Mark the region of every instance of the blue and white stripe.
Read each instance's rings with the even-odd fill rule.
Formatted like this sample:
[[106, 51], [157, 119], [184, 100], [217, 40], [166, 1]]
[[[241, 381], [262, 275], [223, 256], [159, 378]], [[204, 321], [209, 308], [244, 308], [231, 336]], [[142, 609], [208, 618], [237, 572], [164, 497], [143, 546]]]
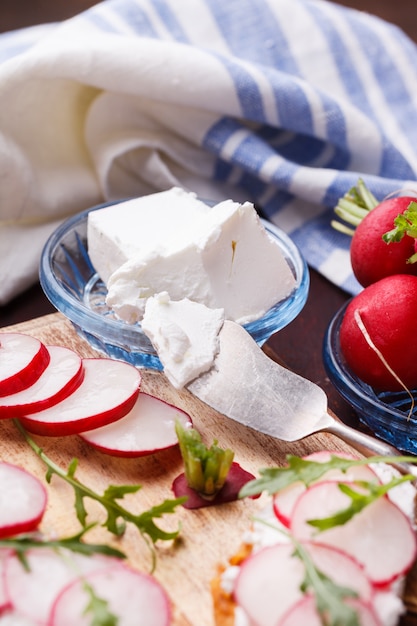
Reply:
[[[255, 202], [266, 216], [291, 235], [311, 265], [349, 293], [359, 290], [349, 266], [349, 238], [333, 230], [330, 225], [336, 200], [362, 177], [378, 198], [404, 188], [417, 190], [417, 47], [398, 28], [370, 15], [321, 0], [106, 0], [67, 22], [0, 35], [0, 99], [5, 85], [1, 76], [13, 62], [24, 77], [25, 62], [31, 71], [42, 66], [42, 80], [70, 80], [98, 90], [85, 117], [86, 141], [98, 181], [97, 196], [81, 192], [76, 204], [65, 206], [66, 213], [80, 209], [81, 202], [101, 201], [124, 193], [122, 188], [111, 186], [115, 173], [99, 171], [104, 158], [99, 150], [111, 152], [112, 117], [108, 117], [108, 138], [94, 116], [106, 114], [111, 100], [116, 120], [118, 96], [123, 110], [129, 110], [128, 121], [117, 120], [118, 137], [130, 130], [132, 136], [149, 136], [150, 146], [161, 162], [161, 175], [155, 177], [154, 190], [164, 187], [171, 178], [218, 199], [227, 194]], [[122, 153], [119, 144], [113, 148], [128, 181], [126, 193], [149, 193], [153, 181], [144, 181], [137, 152]], [[188, 148], [205, 156], [200, 179], [194, 163], [185, 163]], [[66, 169], [57, 156], [53, 167]], [[106, 63], [114, 72], [114, 83], [106, 70]], [[172, 171], [167, 174], [171, 162], [177, 159]]]

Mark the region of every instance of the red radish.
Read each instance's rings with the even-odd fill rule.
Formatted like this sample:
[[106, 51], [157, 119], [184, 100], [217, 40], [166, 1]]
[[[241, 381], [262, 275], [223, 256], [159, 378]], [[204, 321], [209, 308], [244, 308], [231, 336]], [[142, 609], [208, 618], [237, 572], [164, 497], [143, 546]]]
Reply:
[[60, 402], [49, 408], [20, 418], [23, 425], [29, 432], [49, 436], [56, 436], [76, 434], [87, 429], [99, 427], [108, 424], [121, 418], [131, 410], [135, 403], [139, 393], [141, 378], [139, 371], [132, 365], [124, 362], [106, 358], [83, 359], [84, 377], [82, 382], [73, 393]]
[[181, 505], [187, 509], [195, 509], [218, 505], [228, 502], [236, 501], [240, 491], [245, 484], [256, 477], [242, 468], [238, 463], [234, 462], [231, 466], [225, 482], [222, 488], [212, 497], [205, 497], [189, 486], [185, 473], [180, 474], [173, 482], [172, 489], [176, 498], [187, 496], [188, 500]]
[[43, 372], [49, 362], [49, 353], [45, 345], [37, 339], [28, 335], [17, 333], [0, 333], [0, 396], [5, 396], [17, 392], [30, 386]]
[[406, 235], [399, 242], [388, 244], [382, 238], [384, 234], [393, 229], [394, 221], [398, 214], [404, 213], [411, 202], [416, 198], [404, 196], [384, 200], [367, 214], [356, 228], [352, 238], [350, 249], [350, 255], [353, 272], [359, 283], [365, 287], [376, 282], [384, 277], [396, 274], [410, 274], [417, 275], [417, 264], [408, 263], [408, 259], [414, 254], [414, 238]]
[[112, 564], [120, 562], [116, 559], [99, 555], [86, 556], [63, 550], [58, 551], [47, 547], [30, 549], [26, 553], [28, 569], [14, 553], [4, 560], [4, 576], [6, 591], [12, 608], [21, 615], [31, 619], [38, 624], [48, 624], [50, 613], [57, 596], [67, 585], [79, 577], [95, 571], [106, 569]]
[[[260, 626], [277, 626], [283, 617], [303, 596], [301, 585], [305, 577], [305, 568], [303, 562], [294, 553], [294, 547], [292, 543], [282, 543], [264, 548], [252, 555], [242, 563], [235, 582], [234, 595], [237, 604], [245, 611], [250, 621]], [[368, 601], [372, 600], [373, 589], [371, 584], [358, 563], [342, 551], [317, 544], [305, 543], [304, 546], [308, 551], [316, 567], [339, 585], [344, 586], [358, 593], [361, 599]]]
[[387, 585], [408, 571], [414, 561], [416, 554], [416, 536], [409, 520], [396, 504], [386, 497], [381, 497], [367, 506], [346, 523], [320, 532], [308, 523], [308, 520], [326, 518], [347, 507], [351, 502], [350, 498], [339, 489], [338, 482], [324, 481], [311, 486], [300, 496], [294, 508], [290, 529], [295, 538], [302, 541], [314, 539], [320, 543], [337, 547], [352, 555], [364, 568], [371, 581], [376, 585]]
[[55, 346], [47, 346], [50, 357], [49, 364], [36, 381], [29, 387], [11, 395], [0, 397], [0, 418], [17, 417], [46, 408], [62, 400], [72, 392], [81, 383], [83, 376], [83, 369], [81, 357], [68, 348]]
[[[289, 610], [287, 614], [280, 620], [276, 626], [322, 626], [323, 622], [321, 617], [317, 611], [315, 600], [312, 596], [305, 596]], [[368, 604], [360, 600], [354, 598], [346, 599], [346, 603], [355, 611], [358, 621], [359, 626], [382, 626], [381, 622], [373, 608]]]
[[[349, 302], [340, 327], [340, 347], [349, 367], [362, 381], [380, 390], [398, 390], [404, 388], [388, 369], [391, 368], [406, 387], [412, 389], [417, 386], [417, 334], [415, 330], [415, 321], [417, 317], [417, 277], [402, 274], [385, 278], [366, 288]], [[383, 359], [369, 344], [361, 326], [361, 319], [372, 342], [382, 355]]]
[[81, 437], [91, 445], [101, 451], [115, 456], [130, 457], [144, 456], [177, 445], [178, 441], [175, 430], [175, 421], [179, 420], [185, 428], [192, 426], [191, 417], [182, 410], [151, 395], [141, 392], [138, 397], [135, 404], [128, 414], [119, 420], [108, 425], [86, 432], [80, 433]]
[[[292, 512], [298, 498], [306, 489], [305, 485], [302, 481], [292, 483], [292, 484], [276, 493], [273, 498], [273, 506], [274, 512], [279, 521], [286, 527], [290, 526]], [[357, 465], [349, 468], [344, 472], [339, 469], [327, 471], [319, 480], [353, 481], [358, 480], [380, 482], [374, 471], [367, 465]], [[322, 450], [303, 457], [304, 459], [323, 463], [329, 461], [332, 454], [350, 459], [356, 458], [345, 453], [326, 451]]]
[[42, 518], [47, 504], [47, 493], [42, 483], [36, 478], [23, 469], [5, 462], [0, 462], [0, 534], [1, 538], [35, 530]]
[[51, 611], [48, 626], [90, 626], [92, 615], [84, 612], [90, 599], [85, 587], [86, 584], [94, 590], [96, 596], [108, 603], [108, 610], [117, 617], [117, 626], [169, 626], [171, 622], [171, 608], [167, 595], [156, 579], [146, 574], [136, 571], [121, 563], [98, 572], [91, 573], [69, 584], [57, 597]]

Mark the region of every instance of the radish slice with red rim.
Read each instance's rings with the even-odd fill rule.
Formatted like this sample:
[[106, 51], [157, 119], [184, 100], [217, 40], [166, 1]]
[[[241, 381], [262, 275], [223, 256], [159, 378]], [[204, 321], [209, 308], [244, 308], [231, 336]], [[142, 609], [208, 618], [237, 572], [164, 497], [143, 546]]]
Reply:
[[[303, 596], [301, 586], [305, 576], [305, 567], [301, 559], [294, 555], [294, 547], [292, 543], [281, 543], [272, 546], [266, 547], [253, 554], [242, 563], [235, 582], [234, 593], [235, 600], [253, 622], [260, 626], [276, 626], [283, 617]], [[303, 544], [308, 551], [316, 567], [323, 573], [340, 585], [353, 590], [365, 601], [369, 601], [373, 594], [373, 587], [358, 562], [342, 551], [328, 546], [309, 543]]]
[[40, 341], [32, 336], [21, 333], [0, 333], [0, 396], [5, 396], [17, 392], [30, 386], [42, 373], [49, 363], [49, 353], [45, 345]]
[[35, 530], [42, 518], [47, 504], [47, 496], [46, 489], [40, 481], [23, 469], [5, 462], [0, 462], [0, 534], [1, 538]]
[[[284, 617], [280, 620], [276, 626], [322, 626], [323, 622], [317, 610], [315, 600], [312, 596], [306, 596], [293, 606]], [[344, 602], [355, 612], [359, 626], [383, 626], [374, 610], [369, 604], [357, 599], [349, 598]]]
[[139, 371], [132, 365], [125, 362], [106, 358], [90, 358], [83, 360], [84, 377], [80, 385], [66, 398], [53, 406], [43, 410], [20, 418], [24, 427], [32, 433], [49, 436], [59, 436], [75, 434], [85, 430], [99, 427], [120, 419], [128, 413], [134, 405], [139, 393], [141, 378]]
[[23, 616], [33, 619], [37, 624], [48, 624], [51, 609], [59, 593], [72, 581], [91, 572], [107, 568], [115, 562], [119, 563], [119, 559], [98, 555], [85, 556], [64, 550], [56, 551], [50, 548], [45, 547], [31, 549], [26, 552], [28, 570], [14, 553], [4, 560], [4, 576], [6, 592], [13, 609]]
[[[302, 481], [297, 481], [281, 490], [273, 496], [273, 506], [274, 512], [279, 521], [285, 526], [289, 528], [291, 521], [291, 515], [296, 502], [298, 498], [307, 488]], [[328, 471], [319, 478], [317, 482], [325, 480], [346, 481], [353, 481], [360, 480], [370, 482], [381, 483], [377, 475], [369, 465], [356, 465], [349, 468], [344, 472], [340, 469], [333, 469]], [[313, 461], [320, 463], [324, 463], [330, 460], [332, 455], [355, 460], [354, 456], [340, 452], [326, 451], [322, 450], [303, 457], [304, 460]]]
[[178, 440], [175, 430], [175, 421], [179, 420], [184, 427], [192, 427], [192, 422], [190, 416], [182, 410], [149, 394], [141, 392], [138, 397], [134, 406], [126, 416], [116, 422], [87, 432], [80, 433], [81, 437], [91, 445], [103, 452], [114, 456], [131, 457], [137, 457], [151, 454], [174, 446], [178, 444]]
[[56, 346], [47, 346], [50, 357], [49, 363], [38, 379], [29, 387], [11, 395], [0, 397], [0, 418], [18, 417], [30, 413], [36, 412], [52, 406], [72, 393], [81, 382], [83, 377], [83, 367], [81, 357], [68, 348]]
[[416, 537], [410, 521], [397, 505], [387, 497], [382, 497], [371, 503], [345, 523], [318, 533], [316, 529], [308, 523], [308, 520], [324, 518], [331, 516], [350, 505], [351, 499], [340, 490], [337, 482], [326, 481], [310, 486], [299, 498], [294, 508], [291, 521], [291, 531], [298, 540], [314, 539], [321, 543], [339, 548], [350, 554], [362, 564], [367, 574], [375, 585], [387, 585], [408, 571], [412, 565], [416, 556]]
[[117, 617], [117, 626], [168, 626], [171, 622], [171, 609], [167, 595], [159, 583], [151, 576], [134, 570], [125, 565], [119, 564], [101, 571], [89, 574], [69, 584], [58, 596], [52, 608], [48, 626], [89, 626], [91, 622], [91, 614], [84, 612], [90, 600], [88, 592], [88, 587], [93, 589], [95, 596], [108, 603], [108, 610]]

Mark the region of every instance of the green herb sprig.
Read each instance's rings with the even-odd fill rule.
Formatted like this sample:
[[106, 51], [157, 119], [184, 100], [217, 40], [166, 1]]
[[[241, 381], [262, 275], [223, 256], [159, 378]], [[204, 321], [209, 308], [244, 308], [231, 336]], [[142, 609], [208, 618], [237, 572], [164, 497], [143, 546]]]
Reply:
[[150, 548], [152, 556], [152, 571], [155, 567], [156, 561], [154, 545], [158, 540], [166, 541], [175, 539], [180, 532], [180, 528], [171, 532], [164, 531], [155, 523], [155, 519], [159, 519], [166, 514], [172, 514], [178, 506], [185, 502], [186, 498], [168, 499], [140, 514], [134, 514], [122, 506], [119, 502], [126, 494], [139, 492], [141, 485], [109, 485], [101, 495], [78, 480], [75, 475], [78, 464], [78, 459], [72, 459], [66, 472], [50, 459], [28, 434], [19, 421], [15, 419], [15, 424], [24, 437], [31, 448], [44, 463], [47, 467], [46, 479], [49, 484], [52, 476], [57, 475], [73, 488], [75, 496], [75, 510], [78, 519], [83, 528], [87, 528], [87, 513], [84, 502], [87, 497], [94, 500], [102, 505], [106, 512], [106, 518], [102, 525], [111, 533], [118, 537], [122, 536], [128, 522], [136, 527]]

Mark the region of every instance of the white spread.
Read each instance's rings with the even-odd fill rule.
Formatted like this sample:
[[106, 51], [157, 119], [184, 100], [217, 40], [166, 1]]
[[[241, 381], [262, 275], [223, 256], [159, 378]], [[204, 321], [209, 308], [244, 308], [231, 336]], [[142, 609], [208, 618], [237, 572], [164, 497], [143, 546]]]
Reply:
[[163, 365], [165, 374], [175, 388], [181, 388], [211, 367], [215, 356], [218, 351], [218, 336], [224, 320], [224, 309], [210, 309], [200, 304], [187, 299], [179, 301], [170, 301], [167, 291], [148, 299], [141, 327], [154, 346]]
[[93, 212], [89, 215], [88, 238], [89, 254], [93, 264], [108, 288], [107, 303], [122, 320], [132, 323], [142, 320], [147, 298], [166, 290], [173, 301], [187, 298], [213, 309], [224, 308], [226, 318], [243, 324], [259, 318], [272, 306], [289, 295], [295, 286], [295, 278], [277, 243], [268, 235], [251, 203], [238, 204], [228, 199], [211, 208], [180, 189], [175, 189], [132, 201], [129, 208], [118, 205]]

